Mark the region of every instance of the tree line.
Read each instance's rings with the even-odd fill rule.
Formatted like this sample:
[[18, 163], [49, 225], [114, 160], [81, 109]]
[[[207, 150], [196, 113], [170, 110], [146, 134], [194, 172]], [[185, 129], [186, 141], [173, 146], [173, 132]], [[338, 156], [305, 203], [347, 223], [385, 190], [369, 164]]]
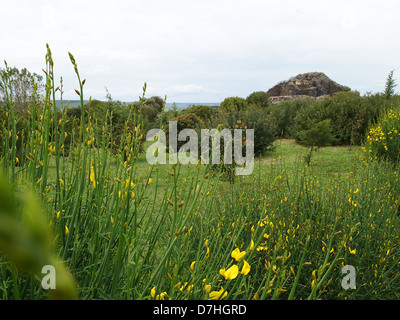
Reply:
[[[273, 147], [273, 142], [278, 138], [294, 138], [298, 143], [311, 146], [310, 158], [313, 149], [329, 145], [362, 145], [369, 127], [376, 122], [380, 114], [388, 108], [400, 104], [400, 99], [395, 90], [396, 85], [392, 70], [387, 77], [385, 89], [382, 93], [360, 95], [357, 91], [344, 91], [318, 101], [312, 98], [302, 98], [285, 101], [272, 105], [267, 92], [261, 91], [253, 92], [245, 98], [235, 96], [225, 98], [218, 106], [194, 105], [182, 110], [175, 108], [165, 110], [165, 100], [158, 96], [153, 96], [145, 99], [144, 105], [140, 109], [140, 101], [128, 104], [112, 99], [111, 95], [106, 88], [106, 101], [91, 100], [85, 105], [84, 112], [92, 112], [94, 125], [100, 131], [108, 116], [112, 125], [116, 143], [130, 109], [135, 107], [137, 112], [141, 111], [143, 133], [175, 119], [178, 123], [178, 128], [188, 128], [199, 130], [206, 128], [254, 129], [254, 151], [256, 155], [262, 155]], [[42, 93], [44, 86], [42, 82], [42, 77], [25, 69], [8, 68], [0, 70], [2, 79], [8, 77], [12, 79], [12, 87], [5, 88], [2, 81], [0, 85], [0, 119], [5, 119], [7, 108], [2, 102], [11, 89], [15, 98], [14, 107], [19, 118], [17, 129], [23, 137], [27, 119], [26, 113], [29, 109], [29, 103], [39, 103], [43, 98]], [[68, 120], [66, 124], [66, 130], [74, 131], [79, 125], [81, 108], [71, 108], [67, 107], [62, 112], [66, 112]]]

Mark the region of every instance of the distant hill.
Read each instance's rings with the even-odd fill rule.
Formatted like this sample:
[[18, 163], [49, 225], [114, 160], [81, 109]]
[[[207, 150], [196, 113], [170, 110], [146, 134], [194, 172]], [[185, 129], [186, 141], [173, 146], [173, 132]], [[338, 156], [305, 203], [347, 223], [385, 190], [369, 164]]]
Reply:
[[298, 75], [286, 81], [283, 81], [274, 86], [267, 91], [271, 98], [273, 104], [280, 101], [300, 97], [310, 97], [317, 98], [335, 94], [340, 91], [350, 90], [348, 86], [341, 85], [332, 80], [322, 72], [311, 72], [307, 73], [299, 74]]
[[[68, 104], [69, 108], [79, 107], [80, 105], [80, 100], [63, 100], [63, 105], [66, 106], [67, 106]], [[61, 109], [61, 100], [56, 100], [56, 107], [59, 109]], [[84, 100], [84, 104], [87, 104], [89, 102], [88, 100]]]

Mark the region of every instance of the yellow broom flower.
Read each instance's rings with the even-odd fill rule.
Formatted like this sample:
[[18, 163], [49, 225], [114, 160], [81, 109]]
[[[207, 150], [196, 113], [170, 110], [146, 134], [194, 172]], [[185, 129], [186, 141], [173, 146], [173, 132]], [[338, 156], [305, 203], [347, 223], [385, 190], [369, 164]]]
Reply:
[[246, 260], [244, 260], [244, 264], [240, 273], [243, 275], [247, 275], [250, 271], [251, 267], [250, 266]]
[[227, 280], [232, 280], [236, 278], [239, 272], [239, 269], [237, 265], [232, 265], [228, 270], [222, 269], [220, 269], [220, 274]]
[[251, 252], [254, 248], [254, 242], [252, 239], [251, 242], [249, 250]]
[[236, 249], [232, 251], [231, 256], [233, 258], [238, 262], [240, 261], [242, 257], [247, 253], [244, 251], [241, 252], [239, 248], [236, 248]]
[[222, 286], [221, 289], [218, 291], [213, 291], [209, 293], [209, 297], [213, 300], [218, 300], [222, 299], [226, 297], [228, 293], [223, 291], [225, 290], [223, 288]]
[[93, 167], [93, 163], [91, 163], [90, 168], [90, 180], [92, 183], [94, 188], [96, 188], [95, 174], [94, 173]]

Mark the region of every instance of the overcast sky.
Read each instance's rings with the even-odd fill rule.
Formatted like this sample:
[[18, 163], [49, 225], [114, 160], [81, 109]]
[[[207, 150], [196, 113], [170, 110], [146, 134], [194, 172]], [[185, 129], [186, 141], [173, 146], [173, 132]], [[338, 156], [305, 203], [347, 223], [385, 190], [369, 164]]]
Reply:
[[167, 102], [219, 102], [230, 96], [245, 97], [255, 91], [266, 91], [278, 82], [301, 73], [316, 71], [323, 72], [333, 80], [362, 93], [383, 91], [387, 75], [393, 68], [395, 78], [399, 80], [400, 66], [400, 1], [396, 0], [344, 0], [288, 0], [227, 0], [188, 0], [76, 1], [12, 0], [1, 3], [0, 56], [1, 61], [6, 60], [9, 66], [25, 67], [32, 72], [41, 73], [45, 65], [46, 42], [50, 44], [55, 65], [56, 79], [64, 78], [64, 99], [77, 99], [74, 89], [78, 87], [73, 68], [68, 57], [68, 50], [74, 55], [82, 78], [87, 78], [84, 94], [86, 98], [106, 100], [105, 86], [115, 100], [135, 101], [141, 93], [143, 84], [147, 82], [148, 89], [146, 96], [167, 96]]

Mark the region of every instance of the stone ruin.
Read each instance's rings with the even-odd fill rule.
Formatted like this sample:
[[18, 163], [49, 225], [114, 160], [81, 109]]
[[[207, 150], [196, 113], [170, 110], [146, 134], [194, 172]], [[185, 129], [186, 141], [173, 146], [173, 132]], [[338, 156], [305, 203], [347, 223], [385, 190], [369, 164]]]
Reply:
[[288, 100], [296, 98], [300, 98], [311, 97], [319, 100], [327, 96], [330, 96], [340, 91], [345, 91], [350, 90], [350, 88], [337, 83], [332, 80], [323, 73], [319, 72], [312, 72], [308, 73], [300, 74], [288, 80], [279, 83], [267, 91], [270, 97], [271, 103], [274, 104], [284, 100]]

